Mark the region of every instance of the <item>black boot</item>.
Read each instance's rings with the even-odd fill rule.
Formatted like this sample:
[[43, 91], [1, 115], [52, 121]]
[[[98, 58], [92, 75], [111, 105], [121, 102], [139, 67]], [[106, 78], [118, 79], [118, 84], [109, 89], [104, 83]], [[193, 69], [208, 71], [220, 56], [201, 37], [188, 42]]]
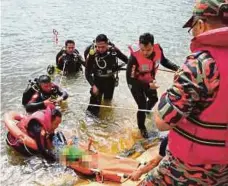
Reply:
[[149, 137], [148, 133], [146, 129], [140, 129], [141, 134], [143, 137], [144, 138], [149, 138]]

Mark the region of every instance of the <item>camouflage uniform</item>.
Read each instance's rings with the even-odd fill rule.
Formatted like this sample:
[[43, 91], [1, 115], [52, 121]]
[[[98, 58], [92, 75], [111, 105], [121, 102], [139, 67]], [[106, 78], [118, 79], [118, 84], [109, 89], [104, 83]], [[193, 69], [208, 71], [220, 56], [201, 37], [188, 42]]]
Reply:
[[[215, 99], [218, 92], [220, 79], [218, 68], [215, 61], [208, 51], [199, 51], [187, 57], [186, 61], [182, 66], [181, 70], [176, 73], [174, 77], [174, 81], [172, 87], [166, 91], [162, 96], [158, 108], [160, 118], [167, 124], [176, 123], [180, 123], [185, 118], [192, 115], [196, 117], [200, 115], [204, 110], [212, 104]], [[199, 165], [191, 165], [175, 157], [167, 150], [166, 156], [162, 160], [157, 167], [148, 173], [146, 177], [140, 185], [145, 186], [154, 186], [152, 185], [167, 186], [175, 185], [182, 186], [194, 186], [201, 185], [206, 186], [210, 185], [223, 186], [228, 185], [228, 165], [209, 164]], [[203, 17], [219, 15], [219, 8], [222, 3], [227, 3], [228, 8], [228, 1], [224, 0], [197, 0], [191, 19], [183, 27], [192, 27], [195, 21], [195, 17]]]
[[[208, 52], [199, 52], [188, 56], [186, 62], [182, 65], [182, 69], [175, 74], [173, 86], [164, 94], [162, 96], [158, 108], [160, 117], [168, 124], [180, 122], [185, 117], [193, 114], [198, 115], [214, 101], [219, 87], [219, 74], [217, 66], [215, 62]], [[197, 165], [195, 166], [184, 163], [180, 159], [173, 157], [171, 153], [167, 151], [166, 155], [160, 163], [158, 167], [150, 171], [141, 185], [145, 186], [160, 185], [168, 186], [175, 185], [185, 186], [212, 185], [224, 186], [228, 179], [228, 165]], [[224, 175], [227, 175], [227, 180], [224, 180]]]

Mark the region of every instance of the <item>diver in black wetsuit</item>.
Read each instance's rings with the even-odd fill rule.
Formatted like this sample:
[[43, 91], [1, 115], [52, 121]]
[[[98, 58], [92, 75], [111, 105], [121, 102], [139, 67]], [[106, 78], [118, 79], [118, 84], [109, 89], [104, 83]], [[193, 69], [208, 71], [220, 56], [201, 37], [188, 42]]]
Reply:
[[33, 85], [30, 84], [23, 94], [22, 103], [24, 106], [27, 112], [34, 112], [38, 110], [47, 108], [48, 106], [51, 107], [55, 107], [55, 103], [58, 103], [68, 98], [68, 96], [67, 92], [63, 90], [58, 86], [55, 84], [51, 82], [51, 78], [49, 76], [45, 75], [41, 75], [36, 81], [31, 84]]
[[65, 47], [57, 54], [56, 59], [56, 64], [57, 68], [63, 71], [65, 75], [77, 73], [77, 72], [82, 71], [82, 64], [84, 67], [85, 63], [82, 57], [77, 49], [75, 49], [75, 42], [72, 40], [67, 40], [65, 43]]
[[[84, 52], [84, 58], [85, 60], [89, 57], [89, 53], [91, 55], [93, 55], [94, 51], [95, 53], [96, 47], [96, 43], [94, 39], [93, 42], [91, 45], [87, 46]], [[112, 42], [108, 40], [108, 47], [111, 47], [109, 48], [114, 47], [116, 46], [112, 43]]]
[[[123, 54], [120, 50], [115, 47], [114, 45], [110, 46], [107, 36], [103, 34], [101, 34], [96, 37], [95, 44], [90, 46], [90, 48], [85, 51], [85, 55], [88, 55], [86, 62], [85, 75], [87, 80], [91, 86], [91, 91], [90, 104], [94, 104], [101, 105], [102, 95], [105, 98], [103, 99], [112, 100], [115, 86], [118, 81], [117, 73], [119, 68], [123, 66], [118, 64], [118, 58], [124, 62], [124, 66], [128, 61], [127, 56]], [[97, 116], [99, 112], [99, 107], [89, 106], [87, 110], [91, 113]]]

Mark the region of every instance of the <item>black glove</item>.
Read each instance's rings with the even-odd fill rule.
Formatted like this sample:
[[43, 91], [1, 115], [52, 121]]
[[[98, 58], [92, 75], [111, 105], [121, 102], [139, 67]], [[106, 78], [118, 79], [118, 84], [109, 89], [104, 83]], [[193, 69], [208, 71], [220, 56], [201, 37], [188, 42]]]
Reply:
[[55, 135], [59, 138], [57, 139], [63, 144], [67, 145], [67, 141], [64, 135], [60, 130], [59, 133], [58, 131]]
[[53, 154], [51, 150], [47, 150], [47, 148], [42, 155], [44, 156], [47, 161], [51, 161], [52, 162], [56, 161], [56, 158], [54, 152]]

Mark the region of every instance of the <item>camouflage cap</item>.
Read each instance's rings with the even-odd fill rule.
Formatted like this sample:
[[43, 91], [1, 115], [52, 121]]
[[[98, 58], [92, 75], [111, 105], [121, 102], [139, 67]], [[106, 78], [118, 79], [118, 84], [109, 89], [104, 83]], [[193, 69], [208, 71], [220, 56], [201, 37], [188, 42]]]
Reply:
[[193, 16], [187, 21], [183, 27], [183, 28], [190, 27], [191, 27], [194, 21], [194, 17], [198, 16], [199, 17], [222, 16], [222, 17], [224, 16], [228, 18], [228, 0], [196, 0], [195, 5], [193, 9]]

